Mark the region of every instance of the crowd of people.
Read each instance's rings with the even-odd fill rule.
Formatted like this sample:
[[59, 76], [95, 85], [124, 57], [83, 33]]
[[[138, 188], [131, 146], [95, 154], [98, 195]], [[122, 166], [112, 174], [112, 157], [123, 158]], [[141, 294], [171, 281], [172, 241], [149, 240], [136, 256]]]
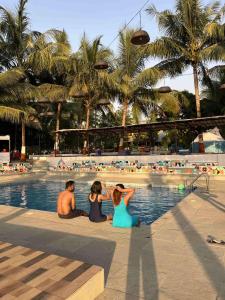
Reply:
[[[89, 201], [90, 207], [89, 212], [86, 212], [77, 208], [76, 198], [74, 193], [75, 191], [75, 185], [74, 181], [67, 181], [65, 187], [65, 191], [60, 192], [58, 197], [57, 204], [57, 212], [59, 217], [63, 219], [70, 219], [82, 216], [88, 217], [91, 222], [97, 223], [112, 220], [112, 226], [115, 227], [128, 228], [140, 225], [140, 222], [138, 217], [130, 214], [128, 209], [130, 200], [131, 200], [135, 192], [134, 188], [125, 188], [123, 184], [118, 184], [115, 186], [110, 187], [103, 192], [104, 185], [100, 181], [96, 181], [92, 184], [90, 192], [87, 201]], [[106, 215], [102, 213], [102, 201], [112, 201], [114, 208], [114, 215]]]

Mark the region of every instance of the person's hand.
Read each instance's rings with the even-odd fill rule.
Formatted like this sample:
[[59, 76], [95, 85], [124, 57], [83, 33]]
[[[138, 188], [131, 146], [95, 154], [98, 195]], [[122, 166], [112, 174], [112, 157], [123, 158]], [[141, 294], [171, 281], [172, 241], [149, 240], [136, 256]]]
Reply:
[[110, 186], [109, 185], [108, 190], [111, 191], [115, 190], [115, 186]]
[[106, 189], [106, 184], [103, 182], [101, 182], [102, 188], [105, 189]]
[[117, 186], [115, 187], [116, 189], [117, 190], [120, 192], [123, 192], [123, 189], [121, 187]]

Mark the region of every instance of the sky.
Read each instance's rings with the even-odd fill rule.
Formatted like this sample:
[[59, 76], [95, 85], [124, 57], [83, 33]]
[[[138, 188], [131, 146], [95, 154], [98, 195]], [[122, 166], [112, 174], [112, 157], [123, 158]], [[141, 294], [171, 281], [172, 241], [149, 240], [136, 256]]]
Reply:
[[[43, 32], [52, 28], [60, 29], [65, 29], [69, 37], [70, 42], [74, 50], [78, 50], [79, 42], [84, 32], [86, 33], [88, 38], [92, 39], [102, 34], [102, 43], [107, 47], [116, 36], [118, 32], [136, 13], [143, 5], [147, 1], [143, 0], [28, 0], [27, 9], [28, 15], [31, 21], [31, 29]], [[163, 82], [159, 82], [157, 86], [164, 85], [168, 85], [172, 88], [178, 90], [185, 90], [194, 91], [192, 72], [190, 69], [183, 72], [188, 75], [178, 77], [171, 79], [167, 78]], [[151, 40], [153, 40], [160, 35], [155, 20], [151, 17], [143, 10], [141, 15], [142, 25], [143, 29], [149, 33]], [[158, 10], [173, 9], [175, 0], [151, 0], [147, 6], [154, 4]], [[19, 0], [0, 0], [0, 5], [14, 10]], [[140, 19], [138, 15], [129, 26], [134, 27], [139, 27]], [[117, 46], [117, 40], [110, 46], [115, 53]], [[152, 66], [157, 62], [151, 59], [148, 63]]]

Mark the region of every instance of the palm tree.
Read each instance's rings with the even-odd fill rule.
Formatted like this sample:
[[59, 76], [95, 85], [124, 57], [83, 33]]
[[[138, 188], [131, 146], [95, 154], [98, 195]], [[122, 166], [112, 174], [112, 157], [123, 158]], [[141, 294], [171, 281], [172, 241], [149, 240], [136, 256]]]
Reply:
[[41, 127], [36, 116], [36, 112], [31, 106], [27, 104], [27, 101], [31, 99], [34, 95], [34, 89], [30, 84], [26, 83], [20, 83], [20, 80], [24, 79], [25, 75], [24, 72], [19, 69], [13, 69], [0, 74], [0, 119], [7, 120], [11, 122], [21, 123], [22, 129], [22, 139], [21, 156], [21, 160], [25, 160], [26, 158], [25, 128], [26, 124], [30, 126]]
[[197, 117], [201, 117], [199, 82], [199, 74], [205, 71], [207, 62], [224, 58], [224, 26], [221, 22], [225, 11], [225, 5], [220, 7], [219, 2], [217, 1], [210, 5], [203, 6], [200, 0], [176, 0], [175, 12], [168, 10], [158, 12], [153, 5], [148, 8], [147, 11], [150, 16], [155, 16], [157, 20], [159, 28], [165, 35], [157, 39], [149, 45], [148, 50], [149, 55], [163, 59], [157, 66], [159, 69], [166, 70], [172, 77], [182, 73], [186, 69], [191, 66], [193, 70]]
[[1, 52], [0, 57], [0, 63], [4, 68], [10, 69], [16, 67], [23, 67], [26, 59], [32, 50], [33, 44], [36, 39], [41, 34], [38, 32], [29, 30], [29, 19], [26, 13], [26, 5], [28, 0], [20, 0], [17, 8], [15, 12], [16, 13], [12, 12], [1, 6], [0, 7], [0, 48]]
[[[24, 68], [26, 60], [32, 50], [34, 42], [40, 33], [29, 30], [29, 20], [26, 14], [25, 8], [28, 0], [20, 0], [15, 13], [13, 13], [1, 6], [0, 7], [0, 66], [2, 70], [9, 70], [15, 68], [19, 68], [26, 75], [26, 69]], [[2, 116], [8, 116], [10, 119], [15, 118], [20, 119], [22, 127], [22, 142], [21, 155], [24, 160], [26, 155], [25, 148], [25, 130], [26, 116], [25, 111], [27, 107], [23, 107], [23, 103], [21, 103], [21, 99], [28, 96], [32, 88], [25, 83], [25, 90], [23, 90], [21, 83], [20, 85], [7, 87], [6, 95], [4, 95], [4, 103], [9, 96], [13, 102], [9, 105], [12, 107], [1, 106]], [[16, 81], [15, 73], [7, 73], [2, 75], [7, 77], [13, 74]], [[12, 105], [20, 106], [21, 109], [15, 109]], [[25, 93], [29, 90], [28, 94]]]
[[56, 106], [56, 124], [55, 131], [56, 131], [55, 136], [55, 140], [54, 149], [56, 155], [59, 151], [59, 146], [60, 140], [58, 130], [59, 132], [60, 127], [60, 123], [63, 103], [66, 103], [67, 99], [68, 99], [69, 89], [68, 87], [61, 85], [54, 84], [50, 84], [46, 83], [47, 84], [43, 84], [38, 87], [39, 94], [37, 98], [38, 99], [38, 103], [50, 103], [55, 106]]
[[[26, 76], [26, 81], [28, 81], [34, 85], [39, 85], [44, 82], [50, 84], [50, 88], [45, 86], [38, 90], [39, 94], [42, 91], [47, 89], [47, 96], [53, 95], [53, 99], [57, 99], [58, 110], [57, 117], [57, 129], [59, 129], [60, 112], [61, 108], [61, 102], [65, 101], [65, 98], [59, 100], [56, 95], [61, 96], [63, 91], [59, 91], [59, 85], [64, 85], [67, 74], [66, 69], [68, 66], [68, 58], [70, 54], [70, 46], [65, 31], [61, 31], [52, 29], [42, 34], [38, 32], [29, 30], [29, 20], [26, 13], [26, 8], [27, 0], [20, 0], [18, 7], [15, 13], [12, 13], [3, 7], [0, 7], [0, 14], [1, 18], [0, 25], [0, 66], [4, 69], [20, 68]], [[56, 135], [57, 144], [58, 146], [58, 135]], [[23, 125], [22, 134], [25, 132]], [[23, 135], [22, 140], [23, 142], [25, 140]], [[55, 92], [53, 91], [55, 84]], [[60, 88], [63, 90], [64, 86]]]
[[[119, 53], [116, 62], [114, 71], [110, 73], [102, 73], [101, 75], [107, 85], [109, 90], [116, 100], [117, 99], [122, 106], [123, 113], [121, 126], [126, 127], [126, 121], [129, 108], [132, 108], [133, 112], [137, 117], [140, 113], [148, 114], [148, 108], [152, 103], [154, 92], [152, 88], [163, 75], [157, 68], [151, 68], [145, 69], [146, 51], [146, 47], [137, 47], [131, 43], [131, 37], [135, 31], [131, 29], [127, 29], [119, 34]], [[120, 139], [120, 143], [119, 147], [122, 151], [124, 142], [124, 136], [122, 135]]]
[[71, 49], [66, 32], [58, 30], [52, 29], [38, 36], [38, 37], [33, 44], [32, 52], [28, 55], [24, 64], [28, 74], [29, 79], [33, 84], [38, 85], [38, 94], [37, 98], [41, 103], [46, 102], [57, 105], [56, 114], [56, 129], [54, 149], [55, 153], [59, 153], [59, 133], [57, 132], [60, 128], [60, 121], [62, 108], [62, 104], [67, 100], [69, 96], [68, 94], [67, 79], [70, 68], [70, 59]]
[[[104, 48], [101, 44], [101, 37], [99, 37], [90, 42], [84, 34], [79, 49], [72, 57], [72, 61], [73, 71], [71, 83], [70, 96], [74, 98], [82, 98], [86, 113], [86, 122], [85, 127], [86, 131], [90, 125], [91, 110], [97, 105], [99, 100], [104, 97], [107, 97], [107, 92], [103, 83], [100, 76], [99, 76], [101, 72], [97, 71], [94, 67], [97, 62], [101, 60], [109, 61], [111, 54], [111, 50]], [[84, 147], [83, 152], [86, 153], [88, 152], [88, 138], [86, 134], [84, 143]]]
[[221, 65], [223, 66], [217, 66], [212, 68], [208, 71], [208, 75], [211, 76], [207, 80], [203, 82], [204, 86], [202, 93], [203, 110], [203, 114], [207, 116], [211, 116], [216, 115], [225, 114], [225, 89], [220, 89], [221, 85], [225, 83], [225, 65]]

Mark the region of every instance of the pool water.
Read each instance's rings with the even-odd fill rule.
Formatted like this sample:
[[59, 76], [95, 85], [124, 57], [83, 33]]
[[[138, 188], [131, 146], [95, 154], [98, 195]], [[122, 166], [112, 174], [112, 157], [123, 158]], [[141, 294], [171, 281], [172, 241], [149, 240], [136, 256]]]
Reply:
[[[8, 185], [0, 185], [1, 192], [0, 195], [0, 204], [47, 211], [56, 211], [56, 202], [58, 193], [64, 189], [64, 182], [42, 181], [31, 182], [21, 183], [16, 183]], [[142, 223], [149, 224], [153, 222], [170, 209], [176, 205], [179, 201], [185, 197], [186, 193], [175, 189], [157, 188], [149, 188], [145, 187], [143, 188], [136, 188], [136, 192], [133, 199], [131, 200], [129, 208], [130, 212], [140, 217]], [[77, 203], [77, 208], [89, 211], [88, 195], [90, 191], [90, 185], [87, 184], [77, 183], [75, 192]], [[102, 210], [104, 214], [113, 213], [113, 206], [111, 201], [103, 202]]]

